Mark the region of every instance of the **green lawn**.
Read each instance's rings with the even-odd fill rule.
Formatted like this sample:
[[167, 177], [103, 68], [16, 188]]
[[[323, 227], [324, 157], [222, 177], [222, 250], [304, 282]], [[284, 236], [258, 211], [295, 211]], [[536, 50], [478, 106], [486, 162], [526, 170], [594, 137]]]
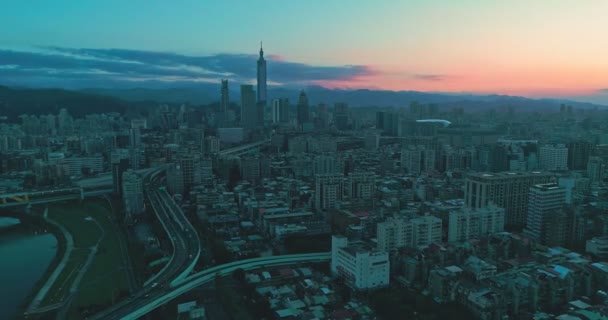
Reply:
[[86, 217], [91, 217], [101, 225], [104, 230], [105, 234], [91, 266], [84, 276], [80, 284], [78, 295], [72, 305], [73, 309], [91, 306], [109, 305], [121, 294], [128, 290], [127, 274], [123, 267], [122, 255], [119, 241], [124, 237], [117, 225], [112, 220], [113, 216], [110, 208], [106, 201], [95, 199], [78, 202], [63, 203], [49, 207], [49, 217], [64, 226], [73, 235], [75, 248], [66, 267], [49, 293], [46, 300], [50, 303], [65, 294], [69, 288], [76, 275], [75, 269], [80, 269], [86, 260], [92, 246], [96, 244], [101, 234], [98, 226], [92, 221], [85, 220]]

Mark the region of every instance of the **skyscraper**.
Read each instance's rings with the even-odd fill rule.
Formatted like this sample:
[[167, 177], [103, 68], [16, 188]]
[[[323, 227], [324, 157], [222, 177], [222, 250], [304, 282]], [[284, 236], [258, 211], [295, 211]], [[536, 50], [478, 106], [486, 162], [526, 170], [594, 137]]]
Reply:
[[532, 186], [529, 190], [528, 209], [526, 231], [525, 233], [533, 239], [545, 245], [555, 245], [550, 240], [555, 237], [549, 232], [553, 224], [561, 222], [551, 218], [565, 205], [566, 195], [565, 189], [554, 183], [549, 183], [545, 184], [540, 184]]
[[289, 103], [288, 99], [282, 98], [280, 99], [273, 99], [272, 102], [272, 122], [275, 123], [285, 123], [289, 122]]
[[585, 170], [587, 165], [588, 160], [593, 146], [589, 141], [579, 140], [568, 143], [567, 147], [568, 153], [568, 168], [571, 170]]
[[289, 121], [289, 112], [290, 114], [289, 107], [289, 101], [287, 98], [283, 98], [279, 100], [279, 108], [280, 122], [284, 123], [288, 123]]
[[275, 123], [279, 123], [280, 121], [280, 103], [279, 99], [273, 99], [272, 104], [272, 122]]
[[259, 57], [257, 61], [257, 103], [264, 105], [266, 104], [267, 96], [267, 79], [266, 66], [266, 62], [263, 56], [264, 52], [263, 53], [262, 42], [261, 44], [259, 53]]
[[231, 121], [229, 115], [229, 97], [228, 80], [222, 79], [221, 82], [221, 94], [219, 110], [219, 115], [218, 124], [222, 126], [229, 126]]
[[333, 118], [334, 124], [338, 130], [346, 130], [348, 126], [349, 115], [348, 112], [348, 105], [345, 103], [335, 103], [334, 107], [334, 111]]
[[254, 128], [257, 124], [257, 115], [255, 97], [255, 92], [252, 85], [241, 85], [241, 123], [242, 127], [247, 128]]
[[301, 92], [298, 99], [297, 110], [297, 120], [299, 125], [301, 125], [307, 122], [309, 122], [309, 106], [308, 99], [304, 91], [301, 91]]

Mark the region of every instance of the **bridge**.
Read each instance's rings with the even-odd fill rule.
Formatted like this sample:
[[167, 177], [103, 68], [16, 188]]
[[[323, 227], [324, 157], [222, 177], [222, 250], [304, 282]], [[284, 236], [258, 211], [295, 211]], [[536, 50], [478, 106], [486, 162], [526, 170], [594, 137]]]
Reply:
[[[121, 319], [126, 320], [137, 319], [144, 316], [159, 307], [183, 294], [199, 286], [211, 283], [217, 276], [226, 276], [238, 269], [242, 269], [247, 271], [263, 267], [272, 267], [284, 265], [307, 263], [327, 262], [331, 259], [331, 252], [323, 252], [321, 253], [299, 254], [254, 258], [232, 262], [210, 268], [189, 276], [181, 284], [165, 288], [159, 288], [156, 292], [147, 294], [149, 296], [139, 296], [130, 301], [124, 301], [118, 304], [115, 312], [103, 314], [103, 319]], [[102, 319], [98, 315], [92, 319]]]
[[237, 156], [252, 153], [259, 151], [259, 148], [264, 145], [270, 143], [270, 139], [260, 141], [251, 143], [223, 150], [219, 152], [219, 155], [222, 156], [234, 155]]
[[[75, 182], [75, 187], [69, 187], [56, 189], [23, 191], [14, 193], [10, 193], [0, 194], [0, 208], [13, 207], [13, 206], [42, 204], [51, 202], [55, 202], [78, 199], [82, 200], [84, 198], [104, 195], [112, 193], [113, 189], [112, 185], [113, 183], [111, 174], [105, 174], [97, 177], [85, 179]], [[147, 175], [159, 169], [157, 168], [138, 169], [137, 172], [143, 175]]]
[[113, 192], [112, 188], [103, 187], [101, 188], [88, 190], [81, 188], [69, 188], [40, 191], [21, 192], [15, 193], [0, 194], [0, 208], [10, 207], [24, 205], [31, 205], [78, 199], [82, 199], [89, 197], [104, 195]]

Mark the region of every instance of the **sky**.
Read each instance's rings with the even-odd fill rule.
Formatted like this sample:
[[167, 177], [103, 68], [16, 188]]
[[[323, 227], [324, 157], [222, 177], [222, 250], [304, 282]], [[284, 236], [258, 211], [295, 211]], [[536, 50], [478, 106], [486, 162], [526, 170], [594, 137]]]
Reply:
[[565, 97], [608, 104], [608, 10], [608, 0], [511, 0], [507, 1], [439, 0], [386, 0], [376, 1], [354, 0], [314, 0], [300, 1], [258, 0], [205, 1], [195, 0], [166, 1], [142, 0], [70, 1], [66, 0], [36, 1], [5, 0], [0, 11], [0, 84], [36, 86], [91, 87], [177, 86], [219, 82], [220, 77], [243, 83], [254, 83], [255, 64], [261, 40], [268, 63], [268, 78], [271, 85], [301, 87], [308, 85], [319, 85], [331, 88], [359, 88], [442, 92], [491, 93], [541, 97]]

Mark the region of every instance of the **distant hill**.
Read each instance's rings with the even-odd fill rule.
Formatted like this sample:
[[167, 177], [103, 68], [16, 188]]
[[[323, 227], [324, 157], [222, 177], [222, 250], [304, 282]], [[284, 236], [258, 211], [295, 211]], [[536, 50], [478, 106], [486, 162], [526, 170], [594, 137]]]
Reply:
[[[351, 107], [372, 106], [382, 106], [405, 107], [414, 101], [422, 103], [434, 103], [445, 109], [457, 107], [463, 107], [468, 110], [474, 111], [511, 106], [517, 111], [535, 111], [556, 110], [562, 102], [577, 108], [591, 109], [596, 108], [607, 108], [602, 105], [558, 99], [533, 99], [515, 96], [493, 95], [484, 95], [406, 91], [362, 90], [351, 90], [329, 89], [321, 87], [306, 87], [305, 91], [311, 104], [326, 103], [332, 106], [334, 102], [347, 102]], [[203, 84], [196, 87], [186, 87], [170, 89], [150, 89], [146, 88], [128, 89], [87, 89], [82, 91], [89, 93], [108, 95], [131, 101], [153, 100], [158, 102], [175, 103], [208, 104], [219, 101], [220, 91], [219, 84]], [[288, 97], [292, 105], [296, 103], [300, 90], [295, 88], [275, 87], [270, 87], [268, 93], [269, 99]], [[230, 101], [239, 103], [240, 99], [240, 85], [230, 83]]]
[[81, 117], [87, 114], [115, 112], [126, 113], [129, 107], [141, 105], [142, 103], [127, 102], [117, 98], [103, 95], [58, 89], [37, 89], [11, 88], [0, 85], [0, 116], [7, 116], [10, 121], [15, 121], [22, 114], [57, 114], [61, 108], [66, 108], [70, 114], [76, 117]]
[[[170, 89], [89, 89], [77, 91], [58, 89], [40, 89], [0, 87], [0, 116], [7, 116], [10, 121], [16, 121], [20, 114], [57, 114], [61, 108], [66, 108], [73, 116], [81, 117], [87, 114], [96, 113], [118, 112], [124, 114], [145, 112], [148, 107], [163, 103], [177, 104], [186, 103], [193, 105], [212, 105], [219, 100], [219, 85], [207, 84], [195, 87]], [[518, 112], [557, 110], [562, 102], [577, 108], [593, 109], [598, 108], [606, 109], [606, 106], [594, 104], [555, 99], [532, 99], [513, 96], [434, 93], [407, 91], [353, 90], [335, 90], [318, 87], [309, 87], [305, 89], [311, 104], [326, 103], [331, 106], [335, 102], [345, 102], [354, 107], [379, 106], [407, 107], [413, 100], [422, 103], [434, 103], [444, 110], [460, 107], [472, 112], [493, 109], [499, 109], [511, 106]], [[292, 105], [296, 104], [300, 90], [293, 88], [274, 88], [269, 89], [269, 99], [288, 97]], [[238, 104], [240, 100], [239, 86], [231, 84], [230, 101]]]

